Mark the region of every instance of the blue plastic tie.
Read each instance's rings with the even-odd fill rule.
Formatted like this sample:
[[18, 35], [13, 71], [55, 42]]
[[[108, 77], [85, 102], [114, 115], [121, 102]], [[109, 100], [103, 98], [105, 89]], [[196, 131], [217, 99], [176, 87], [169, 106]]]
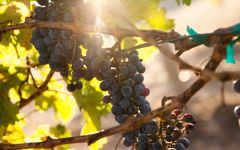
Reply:
[[236, 43], [236, 42], [240, 40], [240, 37], [236, 38], [238, 39], [233, 40], [230, 42], [229, 43], [226, 48], [227, 51], [226, 56], [226, 62], [231, 64], [235, 64], [234, 51], [234, 46]]
[[240, 23], [237, 24], [232, 27], [232, 31], [235, 33], [239, 34], [240, 32]]
[[188, 26], [187, 27], [187, 31], [189, 35], [190, 36], [191, 36], [194, 41], [199, 44], [203, 44], [207, 46], [209, 46], [208, 35], [204, 35], [203, 33], [203, 35], [199, 35], [194, 29]]

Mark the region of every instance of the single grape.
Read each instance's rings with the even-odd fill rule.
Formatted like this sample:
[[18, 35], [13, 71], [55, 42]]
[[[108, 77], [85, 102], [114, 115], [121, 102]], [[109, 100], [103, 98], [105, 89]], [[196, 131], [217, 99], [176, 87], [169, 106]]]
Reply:
[[130, 141], [129, 141], [125, 139], [124, 140], [123, 142], [126, 147], [128, 147], [132, 145], [134, 143]]
[[144, 88], [144, 93], [143, 91], [142, 96], [146, 97], [150, 94], [150, 90], [148, 88]]
[[176, 150], [185, 150], [185, 146], [181, 143], [177, 143], [175, 146]]
[[137, 69], [135, 65], [129, 64], [128, 66], [128, 70], [129, 74], [128, 72], [129, 76], [132, 76], [136, 74], [137, 73]]
[[176, 142], [179, 143], [183, 144], [185, 148], [188, 148], [190, 145], [190, 141], [186, 138], [181, 138]]
[[120, 124], [124, 123], [127, 118], [127, 115], [126, 114], [123, 114], [115, 116], [115, 120]]
[[240, 93], [240, 80], [237, 80], [234, 85], [234, 90], [239, 93]]
[[143, 64], [140, 62], [139, 61], [136, 65], [136, 67], [139, 73], [144, 73], [145, 72], [145, 68]]
[[70, 92], [74, 92], [76, 89], [75, 85], [72, 83], [71, 83], [67, 85], [67, 90]]
[[127, 109], [130, 105], [129, 101], [126, 99], [122, 99], [119, 104], [123, 109]]
[[136, 98], [136, 103], [139, 107], [140, 106], [144, 105], [146, 101], [144, 97], [143, 96], [139, 96], [137, 97]]
[[129, 86], [124, 86], [121, 88], [121, 92], [124, 97], [127, 98], [131, 97], [131, 96], [133, 92], [131, 87]]
[[121, 115], [124, 110], [119, 106], [115, 105], [113, 105], [111, 111], [114, 115]]
[[46, 11], [44, 7], [35, 7], [34, 11], [35, 17], [36, 19], [42, 21], [46, 21], [47, 19], [47, 15]]
[[144, 85], [140, 84], [139, 84], [135, 86], [135, 95], [138, 96], [142, 95], [144, 93], [145, 89]]
[[145, 102], [145, 104], [140, 106], [140, 111], [141, 111], [143, 115], [145, 115], [151, 112], [151, 108], [149, 104]]
[[133, 144], [134, 140], [134, 136], [132, 132], [127, 132], [129, 133], [124, 134], [124, 138], [125, 136], [124, 141], [124, 145], [127, 146], [131, 146]]
[[91, 81], [93, 78], [93, 76], [90, 70], [86, 69], [84, 69], [83, 71], [82, 69], [83, 77], [86, 81]]
[[187, 122], [191, 122], [193, 120], [193, 116], [191, 114], [187, 113], [185, 113], [183, 117], [183, 121]]
[[107, 95], [103, 97], [103, 102], [106, 104], [111, 102], [111, 97], [108, 95]]
[[144, 78], [142, 74], [137, 74], [133, 76], [133, 78], [136, 84], [141, 84], [144, 80]]
[[135, 64], [139, 62], [139, 58], [137, 54], [133, 54], [128, 57], [130, 58], [128, 58], [131, 63]]
[[240, 119], [240, 104], [239, 106], [235, 106], [234, 111], [235, 116]]

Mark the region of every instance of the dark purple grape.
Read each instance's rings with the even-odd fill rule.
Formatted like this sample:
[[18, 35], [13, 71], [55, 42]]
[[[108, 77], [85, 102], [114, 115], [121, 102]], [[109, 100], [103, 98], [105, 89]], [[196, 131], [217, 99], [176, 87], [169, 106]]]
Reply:
[[70, 92], [74, 92], [76, 89], [75, 85], [72, 83], [71, 83], [67, 85], [67, 90]]
[[237, 118], [240, 118], [240, 104], [238, 107], [237, 105], [234, 109], [234, 113]]
[[133, 54], [128, 57], [130, 58], [128, 58], [131, 63], [135, 64], [139, 62], [139, 58], [137, 54]]
[[185, 146], [181, 143], [177, 143], [175, 146], [176, 150], [185, 150]]
[[143, 96], [140, 96], [136, 97], [136, 104], [139, 106], [144, 105], [146, 101], [144, 97]]
[[119, 106], [115, 105], [113, 105], [111, 111], [114, 115], [121, 115], [124, 110]]
[[119, 103], [119, 104], [123, 109], [127, 109], [130, 105], [129, 101], [126, 99], [122, 99]]
[[105, 80], [101, 82], [100, 85], [100, 89], [103, 91], [107, 91], [110, 87], [110, 85], [108, 81]]
[[140, 84], [139, 84], [135, 86], [135, 92], [136, 96], [139, 96], [143, 94], [145, 89], [144, 85]]
[[137, 74], [133, 76], [133, 78], [136, 84], [141, 84], [144, 80], [144, 78], [142, 74]]
[[115, 116], [115, 120], [120, 124], [124, 123], [127, 118], [127, 115], [126, 114], [123, 114]]
[[110, 96], [108, 95], [107, 95], [103, 97], [103, 102], [106, 103], [106, 104], [111, 102], [112, 100]]
[[240, 80], [237, 80], [234, 85], [234, 90], [239, 93], [240, 93]]
[[186, 138], [181, 138], [176, 142], [179, 143], [183, 144], [185, 148], [188, 148], [190, 145], [190, 141]]
[[121, 92], [123, 96], [123, 97], [127, 98], [131, 97], [131, 96], [133, 92], [131, 87], [129, 86], [124, 86], [121, 88]]
[[136, 65], [137, 71], [140, 73], [144, 73], [145, 72], [145, 68], [143, 64], [140, 62], [139, 61]]

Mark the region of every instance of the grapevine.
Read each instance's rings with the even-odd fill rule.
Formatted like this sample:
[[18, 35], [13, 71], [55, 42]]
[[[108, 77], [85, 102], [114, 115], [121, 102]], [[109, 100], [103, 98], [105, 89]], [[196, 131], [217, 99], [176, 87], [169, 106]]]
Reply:
[[[127, 32], [131, 29], [120, 29], [125, 32], [114, 35], [118, 41], [112, 48], [104, 48], [103, 45], [105, 41], [101, 33], [96, 33], [94, 29], [89, 33], [97, 18], [92, 5], [82, 0], [75, 0], [71, 1], [61, 0], [37, 0], [38, 4], [35, 8], [30, 20], [34, 20], [33, 22], [22, 24], [18, 27], [0, 28], [1, 34], [6, 31], [28, 27], [33, 28], [31, 42], [38, 52], [38, 62], [42, 65], [49, 65], [52, 71], [44, 84], [44, 90], [48, 89], [47, 84], [52, 76], [54, 71], [60, 73], [67, 83], [66, 89], [70, 92], [79, 92], [86, 85], [82, 84], [94, 79], [98, 80], [100, 90], [108, 94], [102, 97], [103, 104], [111, 104], [111, 111], [119, 125], [111, 129], [87, 135], [74, 138], [54, 139], [49, 137], [43, 142], [35, 143], [35, 146], [26, 144], [12, 145], [17, 147], [30, 148], [32, 146], [36, 148], [52, 148], [58, 145], [71, 143], [84, 142], [91, 144], [101, 138], [110, 135], [121, 132], [123, 139], [122, 143], [127, 147], [138, 150], [183, 150], [189, 148], [191, 142], [187, 137], [194, 129], [197, 122], [195, 117], [190, 114], [185, 112], [183, 107], [190, 99], [193, 95], [214, 77], [220, 81], [225, 82], [229, 80], [238, 79], [233, 87], [236, 92], [240, 93], [240, 81], [237, 73], [233, 74], [231, 72], [215, 73], [216, 68], [224, 58], [226, 46], [238, 33], [231, 33], [232, 27], [221, 29], [222, 32], [217, 31], [207, 34], [209, 42], [214, 49], [211, 58], [204, 69], [197, 68], [188, 64], [179, 57], [181, 54], [189, 49], [205, 43], [199, 43], [191, 36], [182, 36], [174, 31], [167, 33], [154, 30], [142, 30]], [[143, 73], [148, 69], [145, 67], [137, 49], [152, 45], [154, 46], [168, 58], [178, 63], [181, 69], [187, 69], [195, 72], [199, 79], [195, 82], [189, 88], [179, 95], [174, 97], [164, 97], [162, 101], [162, 107], [152, 111], [150, 104], [147, 100], [151, 90], [145, 86]], [[121, 48], [122, 41], [125, 36], [135, 36], [140, 37], [147, 43], [127, 49]], [[166, 41], [174, 44], [179, 51], [175, 54], [171, 52], [167, 52], [164, 47], [158, 46]], [[240, 115], [240, 107], [236, 106], [233, 111], [238, 120]], [[82, 32], [74, 32], [78, 29], [73, 29], [77, 24], [83, 25]], [[2, 147], [7, 149], [11, 148], [11, 144], [0, 144], [0, 150]], [[103, 30], [103, 34], [115, 34], [114, 30]], [[172, 100], [170, 104], [165, 104], [165, 99]], [[53, 23], [50, 27], [43, 23]], [[80, 12], [76, 12], [76, 8], [80, 8]], [[63, 26], [55, 26], [58, 24], [63, 24]], [[158, 40], [162, 38], [167, 40]]]

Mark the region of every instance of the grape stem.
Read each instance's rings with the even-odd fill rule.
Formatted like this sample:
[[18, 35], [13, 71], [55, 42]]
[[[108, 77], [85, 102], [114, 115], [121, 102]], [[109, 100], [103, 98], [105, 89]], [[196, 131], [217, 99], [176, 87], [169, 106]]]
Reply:
[[[105, 27], [101, 27], [97, 28], [96, 26], [89, 25], [78, 23], [53, 22], [47, 21], [41, 21], [35, 20], [31, 18], [26, 18], [25, 23], [21, 23], [12, 25], [5, 25], [0, 27], [0, 34], [10, 31], [15, 30], [27, 28], [33, 28], [38, 27], [45, 28], [66, 29], [72, 30], [75, 33], [86, 33], [90, 32], [106, 34], [112, 35], [116, 37], [139, 37], [140, 35], [133, 30], [117, 27], [113, 28]], [[178, 55], [182, 54], [183, 52], [200, 45], [192, 40], [190, 36], [183, 36], [173, 30], [169, 32], [165, 32], [158, 30], [144, 30], [136, 29], [145, 35], [144, 36], [144, 40], [148, 39], [150, 36], [158, 41], [163, 42], [169, 42], [174, 44], [177, 51], [178, 50], [179, 50]], [[208, 35], [210, 43], [216, 43], [216, 42], [219, 38], [220, 37], [224, 36], [225, 37], [231, 37], [236, 36], [236, 34], [231, 32], [232, 31], [232, 27], [227, 27], [229, 28], [222, 28], [215, 31], [211, 33], [202, 34], [198, 34], [197, 36]], [[149, 43], [145, 43], [135, 48], [142, 48], [150, 46], [152, 46], [153, 45]]]

